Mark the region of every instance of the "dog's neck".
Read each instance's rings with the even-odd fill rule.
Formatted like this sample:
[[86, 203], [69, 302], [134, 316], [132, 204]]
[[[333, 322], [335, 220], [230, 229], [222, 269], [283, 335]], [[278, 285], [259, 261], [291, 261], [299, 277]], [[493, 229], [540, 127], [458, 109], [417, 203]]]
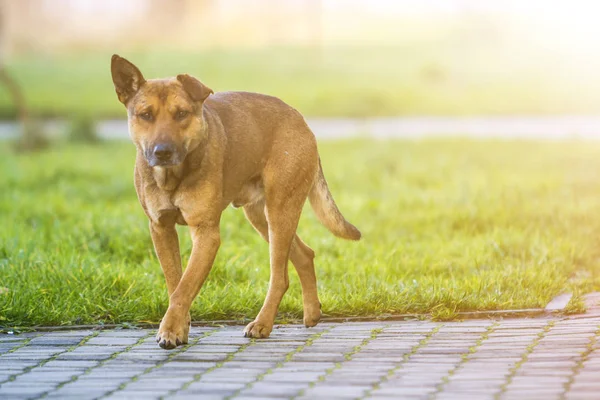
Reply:
[[157, 185], [160, 189], [170, 191], [175, 190], [181, 181], [184, 172], [185, 162], [176, 166], [168, 167], [152, 167], [152, 175]]

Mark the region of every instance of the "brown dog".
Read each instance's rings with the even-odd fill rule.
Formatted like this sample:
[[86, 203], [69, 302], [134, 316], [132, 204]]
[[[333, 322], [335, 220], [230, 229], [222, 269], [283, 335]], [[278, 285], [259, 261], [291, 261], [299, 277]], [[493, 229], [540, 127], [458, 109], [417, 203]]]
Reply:
[[[171, 349], [187, 342], [190, 323], [189, 309], [210, 271], [220, 243], [219, 223], [222, 211], [230, 204], [236, 207], [243, 207], [246, 217], [258, 232], [270, 245], [270, 282], [264, 305], [254, 321], [245, 328], [245, 336], [257, 338], [269, 337], [279, 304], [288, 287], [288, 257], [292, 261], [300, 278], [303, 296], [304, 322], [307, 327], [317, 325], [321, 315], [313, 259], [315, 254], [295, 233], [303, 205], [308, 197], [320, 221], [335, 235], [347, 239], [358, 240], [362, 234], [343, 218], [330, 193], [320, 165], [315, 138], [301, 114], [277, 98], [259, 94], [242, 92], [215, 93], [195, 78], [188, 75], [179, 75], [175, 78], [146, 80], [135, 65], [114, 54], [111, 64], [112, 77], [118, 98], [127, 108], [130, 134], [137, 149], [134, 179], [138, 198], [150, 222], [150, 230], [156, 253], [164, 273], [170, 298], [168, 309], [160, 325], [157, 340], [162, 348]], [[194, 246], [187, 267], [183, 275], [176, 224], [189, 225]]]

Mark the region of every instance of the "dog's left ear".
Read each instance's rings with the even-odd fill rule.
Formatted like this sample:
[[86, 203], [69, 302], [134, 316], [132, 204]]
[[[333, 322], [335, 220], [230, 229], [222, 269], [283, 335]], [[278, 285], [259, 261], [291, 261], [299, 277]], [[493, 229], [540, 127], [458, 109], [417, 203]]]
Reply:
[[195, 78], [187, 74], [181, 74], [177, 75], [177, 79], [182, 85], [184, 89], [190, 96], [194, 101], [200, 102], [205, 100], [209, 95], [214, 93], [212, 89], [209, 88]]
[[111, 72], [114, 85], [119, 101], [126, 105], [145, 82], [144, 77], [136, 66], [127, 60], [115, 54], [112, 56], [111, 63]]

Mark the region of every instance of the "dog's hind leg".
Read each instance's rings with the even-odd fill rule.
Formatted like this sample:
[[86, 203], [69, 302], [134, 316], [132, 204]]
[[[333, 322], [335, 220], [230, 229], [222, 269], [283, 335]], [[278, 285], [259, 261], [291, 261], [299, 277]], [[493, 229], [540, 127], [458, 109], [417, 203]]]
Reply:
[[280, 207], [276, 207], [280, 210], [267, 209], [268, 233], [270, 257], [270, 277], [268, 291], [265, 300], [261, 309], [254, 321], [247, 325], [244, 332], [247, 337], [260, 338], [265, 338], [270, 336], [279, 305], [289, 285], [288, 268], [288, 259], [291, 246], [300, 214], [299, 212], [282, 212]]
[[302, 288], [303, 304], [303, 319], [306, 327], [311, 327], [316, 325], [319, 321], [321, 317], [321, 304], [318, 297], [317, 284], [314, 262], [314, 258], [315, 254], [313, 250], [303, 242], [296, 233], [290, 251], [290, 258], [299, 276]]
[[[320, 319], [321, 313], [317, 289], [317, 284], [314, 263], [314, 251], [301, 240], [299, 236], [295, 234], [290, 250], [289, 257], [298, 274], [302, 288], [304, 319], [304, 323], [308, 328], [316, 325]], [[260, 235], [268, 242], [268, 223], [264, 213], [265, 201], [255, 203], [244, 206], [244, 213], [249, 221]]]
[[[274, 133], [274, 139], [269, 152], [269, 157], [262, 171], [261, 177], [264, 190], [265, 207], [264, 212], [267, 221], [270, 258], [270, 278], [268, 292], [263, 305], [255, 320], [246, 327], [245, 332], [246, 336], [262, 338], [269, 337], [280, 302], [289, 285], [287, 265], [291, 249], [296, 248], [302, 252], [307, 249], [298, 242], [294, 245], [296, 230], [303, 206], [315, 181], [318, 169], [318, 156], [315, 138], [303, 119], [299, 118], [283, 124], [278, 132]], [[316, 287], [313, 270], [299, 267], [299, 271], [309, 271], [302, 274], [305, 281], [310, 281], [307, 293], [316, 292], [309, 287]], [[309, 255], [307, 251], [303, 256], [298, 257], [299, 265], [306, 266]], [[309, 320], [314, 323], [312, 315]]]
[[244, 332], [247, 337], [264, 338], [270, 335], [280, 302], [289, 285], [288, 270], [288, 260], [301, 212], [312, 183], [307, 181], [293, 182], [290, 190], [286, 190], [285, 184], [280, 181], [287, 178], [290, 185], [289, 177], [282, 175], [276, 176], [272, 174], [273, 182], [265, 182], [265, 197], [266, 203], [265, 214], [268, 225], [268, 234], [270, 257], [270, 278], [268, 291], [263, 306], [254, 321], [247, 325]]

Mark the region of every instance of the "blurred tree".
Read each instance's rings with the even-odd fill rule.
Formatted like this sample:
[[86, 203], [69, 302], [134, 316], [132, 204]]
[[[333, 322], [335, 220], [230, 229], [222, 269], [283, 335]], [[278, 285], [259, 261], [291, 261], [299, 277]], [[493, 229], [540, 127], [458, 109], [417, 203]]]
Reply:
[[85, 114], [76, 115], [71, 121], [68, 131], [68, 139], [72, 142], [95, 144], [101, 141], [96, 129], [96, 124], [92, 116]]
[[19, 122], [21, 133], [20, 137], [17, 143], [17, 149], [25, 151], [30, 150], [34, 150], [46, 147], [49, 141], [43, 136], [40, 126], [31, 120], [23, 91], [21, 87], [18, 83], [10, 74], [5, 66], [6, 50], [6, 32], [7, 22], [6, 2], [9, 0], [4, 0], [0, 2], [0, 81], [6, 88], [15, 108], [17, 121]]

